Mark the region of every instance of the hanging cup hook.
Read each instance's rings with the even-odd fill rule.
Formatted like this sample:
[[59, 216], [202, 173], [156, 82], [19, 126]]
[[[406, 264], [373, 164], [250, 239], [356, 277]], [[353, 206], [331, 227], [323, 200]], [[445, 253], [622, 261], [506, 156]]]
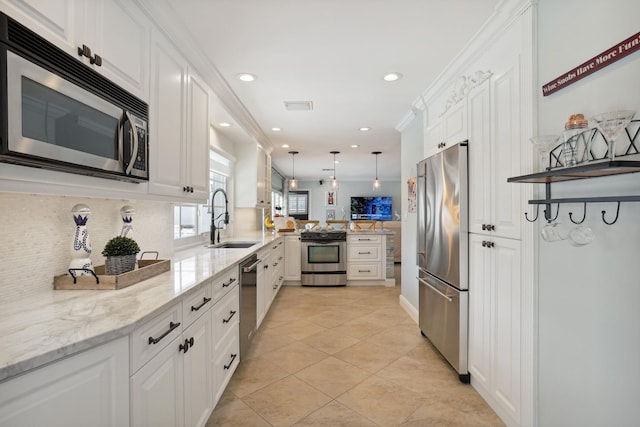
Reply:
[[555, 217], [551, 218], [551, 204], [547, 205], [549, 210], [549, 213], [545, 208], [544, 211], [545, 217], [549, 223], [550, 222], [554, 221], [558, 218], [559, 212], [560, 203], [557, 203], [557, 209]]
[[536, 206], [536, 213], [535, 218], [531, 219], [528, 218], [528, 214], [529, 213], [525, 212], [525, 219], [529, 222], [533, 222], [537, 221], [539, 214], [539, 209], [540, 205], [538, 203]]
[[583, 216], [582, 220], [578, 221], [574, 221], [573, 216], [572, 218], [573, 213], [571, 212], [569, 212], [569, 217], [571, 221], [572, 222], [577, 225], [582, 224], [584, 221], [586, 217], [586, 202], [584, 202], [583, 211]]
[[601, 211], [602, 215], [602, 220], [605, 224], [610, 225], [612, 225], [617, 222], [619, 214], [620, 204], [620, 202], [618, 202], [617, 205], [616, 215], [613, 221], [612, 222], [608, 222], [605, 218], [606, 211], [604, 210]]

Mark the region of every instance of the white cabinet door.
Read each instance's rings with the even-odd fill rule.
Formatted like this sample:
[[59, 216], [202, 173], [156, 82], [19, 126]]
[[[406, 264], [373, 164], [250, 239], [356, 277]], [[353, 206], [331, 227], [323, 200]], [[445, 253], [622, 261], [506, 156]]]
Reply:
[[468, 101], [469, 109], [469, 141], [468, 148], [469, 170], [469, 229], [471, 233], [489, 234], [491, 230], [486, 230], [486, 225], [491, 223], [492, 208], [491, 185], [493, 163], [492, 159], [491, 124], [490, 81], [488, 80], [470, 92]]
[[150, 174], [149, 191], [155, 194], [182, 197], [186, 190], [182, 187], [183, 179], [182, 161], [185, 150], [184, 122], [185, 118], [184, 109], [187, 72], [186, 62], [173, 46], [160, 35], [154, 32], [152, 51], [150, 111], [153, 143], [155, 149], [150, 152]]
[[470, 231], [474, 233], [520, 239], [520, 186], [507, 183], [507, 177], [520, 175], [519, 110], [518, 67], [515, 66], [498, 76], [494, 76], [472, 91], [469, 95], [469, 163]]
[[296, 235], [286, 235], [284, 238], [285, 265], [285, 269], [284, 280], [301, 281], [301, 243], [299, 235], [295, 234]]
[[82, 12], [78, 10], [77, 0], [49, 0], [45, 1], [31, 0], [2, 0], [0, 3], [3, 12], [40, 35], [63, 50], [77, 57], [76, 34], [76, 16]]
[[261, 147], [256, 144], [236, 144], [236, 151], [237, 160], [236, 165], [236, 182], [235, 201], [237, 207], [246, 207], [250, 208], [259, 207], [271, 207], [271, 168], [270, 155]]
[[440, 149], [439, 145], [442, 143], [442, 124], [441, 120], [437, 120], [433, 125], [425, 129], [424, 158], [428, 158], [438, 152]]
[[[102, 66], [92, 66], [92, 68], [145, 101], [149, 99], [148, 76], [150, 24], [143, 13], [129, 2], [120, 0], [92, 0], [82, 2], [85, 6], [85, 15], [79, 20], [78, 25], [85, 36], [83, 40], [78, 41], [78, 45], [88, 44], [94, 54], [98, 54], [102, 59]], [[82, 58], [85, 63], [90, 64], [89, 58]]]
[[467, 104], [466, 99], [454, 105], [442, 115], [442, 137], [445, 145], [441, 148], [466, 140], [468, 136], [467, 131]]
[[468, 367], [475, 386], [479, 382], [487, 391], [490, 387], [491, 375], [491, 347], [492, 327], [491, 323], [492, 317], [491, 313], [492, 305], [492, 288], [491, 269], [493, 252], [487, 249], [482, 243], [487, 241], [485, 235], [469, 234], [469, 276], [471, 280], [469, 288], [469, 362]]
[[520, 239], [520, 227], [522, 220], [520, 209], [521, 186], [506, 182], [509, 177], [521, 175], [521, 163], [520, 159], [522, 142], [520, 140], [520, 69], [518, 60], [502, 74], [492, 78], [492, 108], [493, 122], [492, 139], [493, 143], [492, 152], [492, 158], [494, 162], [491, 169], [492, 173], [492, 222], [495, 226], [495, 235], [516, 239]]
[[513, 419], [520, 419], [520, 314], [521, 310], [520, 285], [520, 241], [506, 238], [492, 237], [484, 235], [470, 234], [470, 276], [473, 280], [469, 287], [469, 369], [474, 387], [496, 404]]
[[205, 425], [213, 408], [213, 375], [211, 362], [212, 342], [212, 331], [211, 310], [209, 310], [183, 332], [183, 341], [189, 342], [189, 348], [184, 354], [184, 391], [185, 427], [201, 427]]
[[184, 183], [193, 188], [192, 196], [197, 199], [207, 199], [209, 192], [209, 97], [210, 93], [208, 88], [200, 78], [192, 74], [189, 76], [188, 93], [188, 108], [187, 112], [188, 122], [188, 127], [187, 140], [184, 167], [185, 174]]
[[128, 385], [129, 367], [129, 359], [128, 336], [119, 339], [63, 359], [0, 384], [0, 426], [41, 426], [80, 427], [91, 426], [116, 427], [129, 425], [129, 389]]
[[492, 310], [494, 330], [492, 342], [492, 393], [505, 410], [516, 420], [520, 419], [520, 392], [521, 388], [520, 355], [521, 342], [520, 325], [521, 302], [520, 279], [520, 241], [501, 238], [490, 239], [496, 245], [490, 249], [494, 254], [493, 274], [494, 292], [494, 309]]
[[184, 382], [183, 361], [183, 354], [179, 347], [183, 343], [181, 335], [173, 341], [131, 377], [131, 425], [138, 427], [184, 427], [184, 411], [183, 386]]

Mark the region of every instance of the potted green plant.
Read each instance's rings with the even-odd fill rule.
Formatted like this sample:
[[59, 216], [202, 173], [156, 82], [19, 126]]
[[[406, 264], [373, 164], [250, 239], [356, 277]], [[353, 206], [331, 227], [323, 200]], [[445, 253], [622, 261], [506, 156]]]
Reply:
[[107, 275], [119, 275], [135, 269], [136, 255], [140, 250], [140, 249], [136, 241], [130, 238], [122, 236], [116, 236], [107, 242], [101, 254], [106, 257], [105, 268]]

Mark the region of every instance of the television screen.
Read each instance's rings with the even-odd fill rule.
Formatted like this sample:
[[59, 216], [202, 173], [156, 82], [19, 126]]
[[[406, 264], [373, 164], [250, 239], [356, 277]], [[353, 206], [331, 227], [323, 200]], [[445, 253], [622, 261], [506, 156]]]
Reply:
[[392, 220], [392, 197], [388, 196], [376, 196], [366, 197], [363, 196], [359, 197], [351, 197], [351, 219], [357, 220], [358, 219], [371, 220], [388, 221]]

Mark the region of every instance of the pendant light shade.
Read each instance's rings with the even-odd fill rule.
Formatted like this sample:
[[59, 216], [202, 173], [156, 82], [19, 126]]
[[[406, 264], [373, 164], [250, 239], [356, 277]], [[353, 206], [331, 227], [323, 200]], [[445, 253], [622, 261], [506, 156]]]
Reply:
[[375, 151], [371, 153], [376, 156], [375, 165], [375, 178], [373, 182], [373, 190], [377, 192], [380, 188], [380, 182], [378, 178], [378, 155], [382, 153], [379, 151]]
[[331, 186], [334, 190], [335, 189], [339, 186], [338, 185], [336, 170], [336, 155], [341, 153], [338, 151], [331, 151], [330, 154], [333, 154], [333, 159], [334, 157], [333, 164], [334, 174], [332, 179]]
[[295, 155], [299, 153], [298, 151], [289, 151], [288, 153], [292, 155], [292, 176], [290, 180], [289, 181], [289, 188], [294, 191], [297, 187], [297, 181], [295, 177]]

